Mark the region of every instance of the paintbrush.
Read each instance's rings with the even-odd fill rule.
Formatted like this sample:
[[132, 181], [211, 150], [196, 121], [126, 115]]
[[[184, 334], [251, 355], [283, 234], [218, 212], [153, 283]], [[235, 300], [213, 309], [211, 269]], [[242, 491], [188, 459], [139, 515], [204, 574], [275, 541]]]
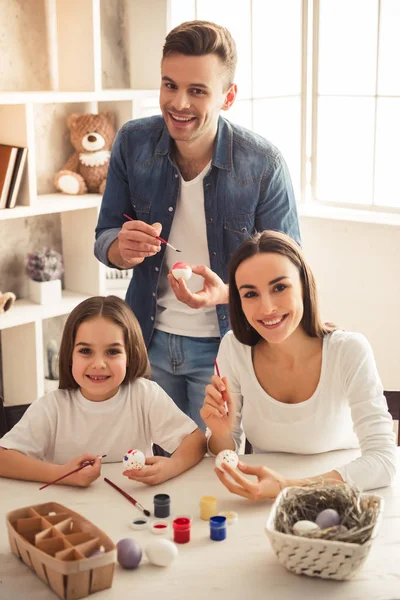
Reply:
[[[213, 358], [217, 376], [220, 378], [222, 378], [221, 377], [218, 365], [216, 358]], [[226, 410], [226, 414], [228, 417], [228, 410], [227, 403], [224, 399], [224, 405]], [[222, 397], [224, 398], [224, 393], [222, 393]]]
[[[177, 249], [168, 242], [159, 236], [156, 236], [157, 241], [158, 240], [175, 251], [177, 252], [181, 252], [181, 250]], [[126, 214], [122, 215], [127, 219], [131, 221], [135, 220], [134, 219]]]
[[[55, 480], [52, 481], [40, 487], [39, 490], [45, 489], [47, 487], [54, 484], [63, 479], [74, 473], [79, 471], [85, 467], [91, 465], [91, 467], [94, 463], [94, 461], [92, 460], [86, 460], [78, 467]], [[106, 455], [103, 455], [99, 458], [103, 458], [107, 456]]]
[[148, 517], [149, 517], [151, 513], [146, 509], [137, 501], [131, 496], [120, 488], [114, 483], [108, 479], [109, 478], [104, 477], [104, 481], [108, 483], [110, 485], [121, 494], [130, 502], [134, 505], [140, 510]]

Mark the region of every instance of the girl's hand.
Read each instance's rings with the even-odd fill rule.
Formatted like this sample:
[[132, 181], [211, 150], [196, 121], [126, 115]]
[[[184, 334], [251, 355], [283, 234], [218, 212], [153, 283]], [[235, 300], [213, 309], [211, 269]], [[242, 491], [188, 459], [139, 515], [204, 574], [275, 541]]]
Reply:
[[276, 472], [263, 466], [249, 466], [239, 461], [238, 468], [242, 473], [256, 476], [258, 481], [254, 482], [244, 477], [230, 466], [226, 464], [221, 465], [223, 469], [233, 480], [233, 481], [224, 473], [219, 469], [215, 469], [217, 476], [229, 491], [243, 497], [256, 501], [267, 499], [274, 499], [279, 494], [281, 490], [288, 486], [288, 482], [283, 476]]
[[149, 485], [155, 485], [165, 481], [175, 476], [173, 466], [174, 460], [170, 458], [159, 456], [146, 457], [146, 467], [142, 469], [131, 469], [123, 471], [123, 475], [132, 480]]
[[88, 465], [84, 467], [79, 471], [60, 481], [60, 484], [82, 487], [87, 487], [99, 477], [101, 472], [101, 457], [90, 454], [85, 454], [72, 459], [63, 465], [60, 476], [81, 466], [83, 463], [88, 462]]
[[212, 434], [218, 438], [224, 438], [231, 437], [233, 428], [236, 418], [236, 407], [230, 393], [226, 377], [219, 377], [215, 375], [212, 377], [211, 384], [207, 385], [205, 389], [206, 393], [203, 406], [200, 411], [200, 415]]

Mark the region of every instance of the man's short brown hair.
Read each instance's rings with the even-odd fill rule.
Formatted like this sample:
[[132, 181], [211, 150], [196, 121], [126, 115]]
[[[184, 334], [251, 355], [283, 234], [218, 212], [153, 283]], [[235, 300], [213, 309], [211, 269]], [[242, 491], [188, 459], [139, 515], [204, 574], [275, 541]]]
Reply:
[[166, 38], [163, 50], [163, 59], [173, 53], [178, 53], [189, 56], [202, 56], [210, 54], [216, 54], [221, 60], [224, 66], [227, 76], [227, 88], [234, 82], [237, 60], [237, 56], [236, 45], [228, 29], [209, 21], [194, 20], [182, 23], [169, 32]]

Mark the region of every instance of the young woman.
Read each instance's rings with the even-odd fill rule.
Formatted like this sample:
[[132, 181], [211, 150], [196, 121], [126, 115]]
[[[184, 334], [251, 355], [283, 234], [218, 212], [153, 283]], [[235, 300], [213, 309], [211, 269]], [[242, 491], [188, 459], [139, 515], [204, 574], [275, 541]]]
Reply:
[[[229, 282], [229, 305], [232, 329], [222, 340], [217, 360], [222, 378], [214, 376], [207, 390], [201, 413], [209, 431], [208, 448], [213, 455], [224, 449], [238, 449], [243, 431], [256, 452], [281, 452], [311, 454], [361, 446], [361, 457], [328, 473], [321, 474], [318, 478], [350, 482], [364, 490], [388, 485], [395, 473], [396, 449], [392, 423], [370, 345], [363, 335], [337, 329], [321, 321], [314, 278], [299, 246], [285, 234], [265, 230], [245, 242], [231, 258]], [[250, 467], [240, 463], [239, 470], [243, 473], [257, 476], [258, 482], [251, 481], [229, 467], [225, 469], [234, 480], [217, 470], [217, 475], [230, 491], [251, 499], [274, 498], [284, 486], [303, 485], [311, 480], [290, 480], [264, 467]]]
[[[0, 439], [0, 476], [44, 482], [52, 481], [77, 467], [85, 460], [92, 460], [94, 465], [86, 467], [60, 482], [67, 485], [86, 486], [99, 477], [101, 467], [100, 456], [106, 454], [105, 462], [122, 461], [123, 455], [131, 448], [139, 448], [146, 456], [147, 469], [128, 471], [124, 473], [129, 478], [149, 484], [157, 484], [179, 474], [195, 464], [204, 456], [206, 444], [204, 435], [193, 421], [185, 415], [156, 383], [148, 380], [149, 366], [146, 349], [138, 322], [126, 302], [114, 296], [88, 298], [75, 308], [68, 317], [64, 330], [60, 349], [59, 364], [60, 378], [59, 389], [34, 402], [13, 429]], [[172, 454], [171, 458], [151, 455], [153, 441]]]

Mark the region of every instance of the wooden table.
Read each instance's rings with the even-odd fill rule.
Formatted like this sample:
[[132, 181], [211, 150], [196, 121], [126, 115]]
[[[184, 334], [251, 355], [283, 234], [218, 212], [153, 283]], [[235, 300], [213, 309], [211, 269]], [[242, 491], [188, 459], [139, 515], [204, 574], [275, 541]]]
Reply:
[[[152, 511], [154, 494], [164, 492], [170, 495], [173, 514], [189, 514], [193, 516], [192, 539], [189, 544], [179, 546], [179, 556], [168, 569], [150, 565], [145, 556], [138, 570], [128, 572], [117, 565], [112, 588], [89, 597], [98, 600], [163, 600], [215, 600], [296, 600], [300, 599], [355, 600], [400, 600], [400, 484], [398, 480], [392, 487], [379, 490], [386, 503], [379, 534], [372, 546], [368, 559], [354, 579], [346, 582], [329, 581], [294, 575], [279, 564], [265, 534], [264, 527], [270, 507], [269, 501], [255, 504], [230, 494], [219, 481], [213, 471], [213, 460], [207, 457], [196, 467], [173, 480], [152, 488], [131, 482], [121, 475], [121, 464], [103, 465], [102, 477], [89, 488], [83, 489], [64, 486], [53, 486], [39, 492], [39, 484], [0, 479], [0, 599], [5, 600], [42, 600], [55, 599], [56, 595], [20, 561], [10, 552], [5, 523], [5, 514], [15, 508], [51, 501], [59, 502], [82, 514], [107, 533], [115, 542], [124, 537], [132, 536], [142, 547], [155, 538], [150, 531], [134, 531], [130, 526], [131, 520], [142, 514], [103, 480], [103, 476], [107, 476]], [[272, 454], [246, 456], [245, 460], [250, 464], [265, 464], [291, 477], [310, 476], [327, 471], [355, 457], [358, 451], [348, 450], [311, 456]], [[199, 519], [199, 498], [204, 495], [215, 495], [218, 499], [218, 510], [236, 510], [240, 516], [237, 524], [229, 526], [227, 539], [222, 542], [212, 542], [209, 537], [209, 524]], [[166, 535], [172, 540], [172, 532]]]

